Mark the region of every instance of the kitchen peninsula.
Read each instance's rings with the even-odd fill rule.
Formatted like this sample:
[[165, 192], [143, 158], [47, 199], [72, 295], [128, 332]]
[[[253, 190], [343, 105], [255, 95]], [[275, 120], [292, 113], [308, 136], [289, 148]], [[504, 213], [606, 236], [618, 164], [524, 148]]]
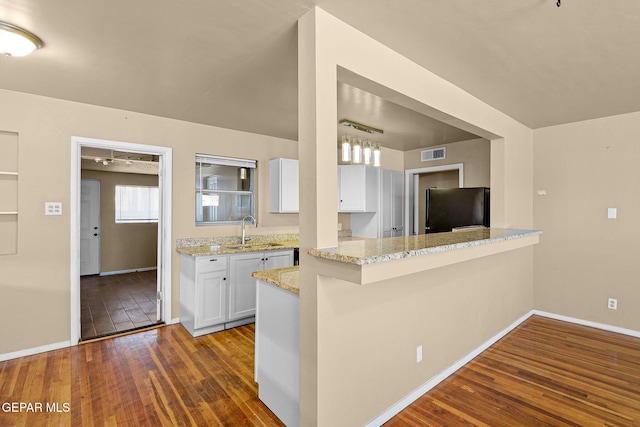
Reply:
[[[341, 271], [341, 279], [358, 284], [366, 284], [451, 264], [529, 246], [538, 242], [541, 231], [512, 229], [476, 229], [465, 231], [380, 239], [361, 239], [355, 238], [339, 241], [337, 248], [311, 249], [308, 253], [323, 262], [342, 263], [345, 268], [331, 271]], [[288, 426], [298, 425], [299, 339], [299, 268], [292, 267], [258, 271], [251, 275], [257, 279], [257, 295], [255, 373], [255, 377], [259, 390], [259, 398]], [[387, 265], [386, 270], [378, 269], [382, 265]]]

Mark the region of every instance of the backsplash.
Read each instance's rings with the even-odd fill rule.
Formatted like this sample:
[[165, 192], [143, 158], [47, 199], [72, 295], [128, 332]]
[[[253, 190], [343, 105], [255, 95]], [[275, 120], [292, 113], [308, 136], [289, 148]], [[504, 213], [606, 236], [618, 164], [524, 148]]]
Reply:
[[[204, 246], [219, 245], [239, 244], [241, 239], [240, 236], [217, 236], [213, 237], [193, 238], [182, 238], [176, 239], [176, 249], [182, 248]], [[298, 240], [299, 236], [298, 234], [267, 234], [263, 235], [249, 235], [251, 243], [263, 242], [267, 243], [268, 242], [285, 241]]]

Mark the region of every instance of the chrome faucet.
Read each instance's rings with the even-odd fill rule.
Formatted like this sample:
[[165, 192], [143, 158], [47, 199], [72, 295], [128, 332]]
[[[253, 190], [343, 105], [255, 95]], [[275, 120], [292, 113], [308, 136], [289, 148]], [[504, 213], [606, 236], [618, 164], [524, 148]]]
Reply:
[[249, 240], [251, 239], [246, 237], [245, 224], [245, 220], [248, 218], [252, 219], [254, 223], [256, 228], [257, 228], [258, 225], [256, 220], [253, 216], [249, 215], [248, 215], [244, 217], [242, 221], [242, 235], [241, 244], [244, 245], [248, 239]]

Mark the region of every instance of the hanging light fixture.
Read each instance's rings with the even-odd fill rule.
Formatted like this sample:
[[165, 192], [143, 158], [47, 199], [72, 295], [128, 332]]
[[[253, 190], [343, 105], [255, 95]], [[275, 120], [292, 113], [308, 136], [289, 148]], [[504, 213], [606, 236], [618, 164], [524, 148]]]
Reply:
[[0, 54], [8, 56], [24, 56], [29, 54], [35, 50], [41, 48], [44, 44], [41, 39], [29, 31], [8, 23], [0, 21]]
[[373, 166], [378, 167], [382, 166], [381, 165], [381, 148], [380, 144], [376, 143], [373, 150]]
[[357, 137], [353, 145], [352, 152], [353, 156], [352, 161], [354, 164], [358, 164], [362, 163], [362, 143], [361, 138]]
[[[356, 137], [352, 138], [346, 134], [341, 137], [341, 158], [343, 162], [350, 162], [356, 164], [361, 164], [370, 165], [373, 161], [373, 166], [380, 167], [381, 163], [381, 144], [372, 142], [368, 139], [363, 141], [360, 137]], [[383, 130], [349, 120], [345, 119], [339, 121], [340, 125], [349, 127], [356, 130], [376, 135], [383, 135]]]
[[349, 135], [343, 135], [342, 138], [342, 149], [341, 147], [342, 161], [345, 162], [350, 162], [351, 160], [351, 139]]
[[372, 146], [370, 141], [366, 140], [363, 145], [363, 155], [364, 163], [365, 165], [369, 165], [371, 164], [372, 150]]

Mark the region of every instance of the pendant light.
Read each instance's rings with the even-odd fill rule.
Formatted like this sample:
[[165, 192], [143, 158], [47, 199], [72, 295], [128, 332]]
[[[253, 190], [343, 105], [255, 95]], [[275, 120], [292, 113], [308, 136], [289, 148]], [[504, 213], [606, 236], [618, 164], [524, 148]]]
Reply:
[[352, 162], [355, 164], [359, 164], [362, 163], [362, 143], [361, 138], [357, 137], [353, 145], [353, 158]]
[[373, 151], [373, 166], [378, 167], [382, 166], [381, 165], [381, 148], [380, 144], [375, 144]]
[[14, 56], [18, 57], [27, 55], [37, 49], [41, 48], [44, 44], [41, 39], [29, 31], [8, 23], [0, 21], [0, 54], [8, 56]]
[[363, 155], [364, 163], [365, 165], [369, 165], [371, 164], [372, 150], [371, 142], [367, 140], [367, 141], [364, 142], [363, 149]]
[[351, 160], [351, 139], [349, 135], [343, 135], [342, 138], [342, 149], [341, 147], [342, 161], [345, 162], [350, 162]]

